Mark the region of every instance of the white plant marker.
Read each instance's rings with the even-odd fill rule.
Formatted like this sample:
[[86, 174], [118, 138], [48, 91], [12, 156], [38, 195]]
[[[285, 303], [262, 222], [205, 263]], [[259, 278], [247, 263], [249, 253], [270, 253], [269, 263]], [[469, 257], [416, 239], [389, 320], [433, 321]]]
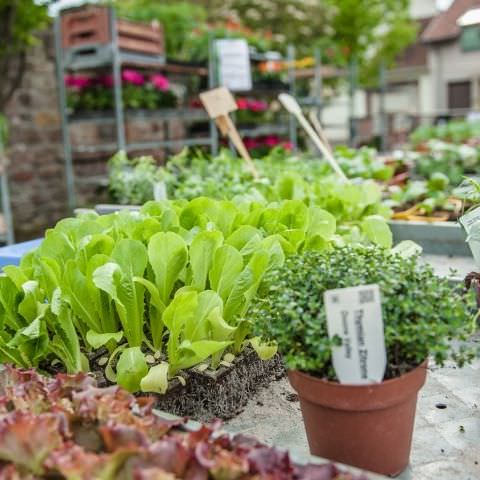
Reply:
[[473, 256], [477, 267], [480, 268], [480, 206], [463, 215], [459, 220], [459, 222], [463, 227], [467, 235], [467, 243], [468, 243]]
[[327, 159], [332, 168], [342, 180], [347, 181], [348, 180], [336, 161], [332, 154], [323, 143], [303, 114], [300, 106], [294, 97], [285, 93], [279, 95], [279, 100], [289, 113], [295, 116], [303, 128], [309, 136], [315, 145], [321, 152], [323, 156]]
[[316, 131], [318, 135], [330, 152], [333, 154], [333, 149], [329, 141], [317, 115], [314, 109], [312, 109], [309, 114], [309, 119], [311, 123]]
[[153, 187], [154, 199], [156, 201], [167, 200], [168, 198], [166, 185], [164, 181], [159, 181], [154, 183]]
[[237, 110], [237, 106], [234, 98], [230, 91], [224, 87], [220, 87], [200, 94], [200, 99], [210, 118], [214, 119], [219, 129], [223, 136], [228, 136], [241, 156], [245, 161], [255, 180], [258, 180], [259, 176], [254, 164], [234, 124], [229, 115], [229, 113]]
[[384, 335], [384, 329], [381, 306], [379, 285], [374, 284], [347, 288], [329, 290], [324, 293], [324, 302], [326, 310], [328, 334], [331, 339], [337, 335], [342, 339], [342, 345], [332, 349], [332, 361], [337, 376], [341, 384], [362, 385], [382, 382], [385, 372], [387, 362]]

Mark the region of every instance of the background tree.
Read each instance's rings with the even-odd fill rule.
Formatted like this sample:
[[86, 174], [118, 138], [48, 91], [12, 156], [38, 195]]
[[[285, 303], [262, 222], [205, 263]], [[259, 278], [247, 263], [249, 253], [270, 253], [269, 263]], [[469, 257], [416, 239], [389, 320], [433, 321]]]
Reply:
[[417, 25], [408, 15], [410, 0], [325, 0], [330, 10], [329, 21], [331, 28], [330, 43], [342, 54], [336, 58], [338, 63], [346, 64], [355, 59], [360, 67], [360, 73], [363, 80], [368, 81], [377, 70], [381, 61], [388, 67], [393, 65], [396, 57], [409, 45], [416, 39]]
[[325, 3], [320, 0], [200, 0], [209, 13], [211, 19], [224, 20], [232, 19], [242, 24], [252, 30], [261, 34], [271, 35], [276, 47], [282, 49], [288, 43], [294, 44], [299, 52], [311, 52], [311, 46], [320, 38], [330, 32], [326, 21], [328, 12]]
[[31, 0], [0, 0], [0, 30], [1, 34], [0, 49], [0, 112], [4, 112], [7, 104], [20, 84], [25, 71], [27, 50], [35, 43], [34, 33], [45, 26], [48, 21], [47, 5]]
[[193, 51], [197, 56], [200, 49], [206, 49], [207, 42], [199, 42], [197, 36], [192, 40], [191, 31], [206, 29], [206, 22], [217, 25], [230, 21], [237, 22], [260, 35], [271, 36], [272, 46], [284, 52], [288, 43], [295, 44], [298, 55], [311, 55], [314, 46], [321, 46], [326, 62], [343, 67], [356, 58], [361, 68], [360, 72], [364, 81], [376, 76], [380, 62], [391, 67], [396, 56], [416, 38], [416, 24], [408, 16], [409, 0], [205, 0], [189, 1], [165, 0], [161, 2], [150, 0], [117, 0], [115, 4], [121, 13], [140, 20], [159, 19], [163, 23], [167, 38], [167, 51], [174, 56], [180, 54], [184, 59]]
[[196, 3], [185, 1], [163, 1], [141, 0], [117, 0], [114, 4], [117, 10], [118, 15], [140, 21], [146, 21], [157, 20], [162, 24], [165, 34], [167, 55], [179, 58], [185, 56], [186, 43], [191, 33], [206, 23], [207, 19], [207, 11], [203, 6]]
[[408, 15], [410, 0], [200, 0], [212, 16], [223, 19], [233, 17], [251, 29], [272, 32], [278, 46], [283, 46], [287, 43], [295, 44], [299, 54], [311, 54], [314, 45], [322, 47], [326, 61], [339, 66], [347, 66], [355, 57], [360, 67], [360, 74], [364, 84], [377, 78], [378, 68], [381, 62], [388, 67], [392, 66], [396, 57], [416, 39], [417, 25]]

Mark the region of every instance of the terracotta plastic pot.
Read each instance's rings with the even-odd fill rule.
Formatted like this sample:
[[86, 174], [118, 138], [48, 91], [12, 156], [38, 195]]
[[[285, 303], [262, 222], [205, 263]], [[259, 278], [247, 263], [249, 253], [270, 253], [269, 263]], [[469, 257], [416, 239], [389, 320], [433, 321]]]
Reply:
[[291, 384], [299, 396], [304, 423], [311, 453], [339, 462], [386, 475], [397, 475], [408, 466], [418, 392], [425, 382], [427, 367], [426, 360], [421, 366], [400, 377], [372, 385], [358, 386], [344, 385], [320, 379], [298, 371], [289, 371], [288, 376]]

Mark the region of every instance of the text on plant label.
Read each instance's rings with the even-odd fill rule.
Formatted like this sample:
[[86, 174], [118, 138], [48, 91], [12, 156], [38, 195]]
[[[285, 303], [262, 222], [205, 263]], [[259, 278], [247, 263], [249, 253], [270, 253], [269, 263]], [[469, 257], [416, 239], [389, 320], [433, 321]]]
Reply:
[[332, 348], [332, 359], [335, 370], [340, 383], [355, 384], [368, 384], [382, 381], [386, 365], [386, 355], [382, 315], [380, 299], [380, 291], [378, 285], [367, 285], [363, 286], [325, 291], [324, 298], [327, 317], [328, 332], [331, 339], [338, 335], [342, 341], [341, 346]]

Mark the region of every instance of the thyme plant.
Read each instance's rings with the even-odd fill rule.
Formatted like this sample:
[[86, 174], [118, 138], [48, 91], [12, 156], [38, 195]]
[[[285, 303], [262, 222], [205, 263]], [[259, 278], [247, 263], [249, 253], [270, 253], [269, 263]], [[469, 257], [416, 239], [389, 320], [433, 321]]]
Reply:
[[265, 278], [259, 297], [250, 309], [249, 316], [257, 335], [276, 343], [289, 369], [296, 369], [333, 380], [335, 376], [331, 361], [332, 346], [340, 344], [341, 338], [329, 339], [323, 297], [326, 290], [378, 283], [381, 293], [388, 365], [385, 378], [395, 377], [417, 366], [431, 355], [437, 364], [443, 365], [447, 359], [454, 359], [460, 366], [474, 358], [475, 351], [461, 342], [467, 340], [475, 327], [472, 318], [473, 299], [471, 295], [455, 291], [446, 278], [436, 277], [430, 266], [420, 264], [417, 257], [406, 258], [375, 246], [348, 246], [322, 252], [308, 252], [288, 257], [283, 266], [271, 270]]

